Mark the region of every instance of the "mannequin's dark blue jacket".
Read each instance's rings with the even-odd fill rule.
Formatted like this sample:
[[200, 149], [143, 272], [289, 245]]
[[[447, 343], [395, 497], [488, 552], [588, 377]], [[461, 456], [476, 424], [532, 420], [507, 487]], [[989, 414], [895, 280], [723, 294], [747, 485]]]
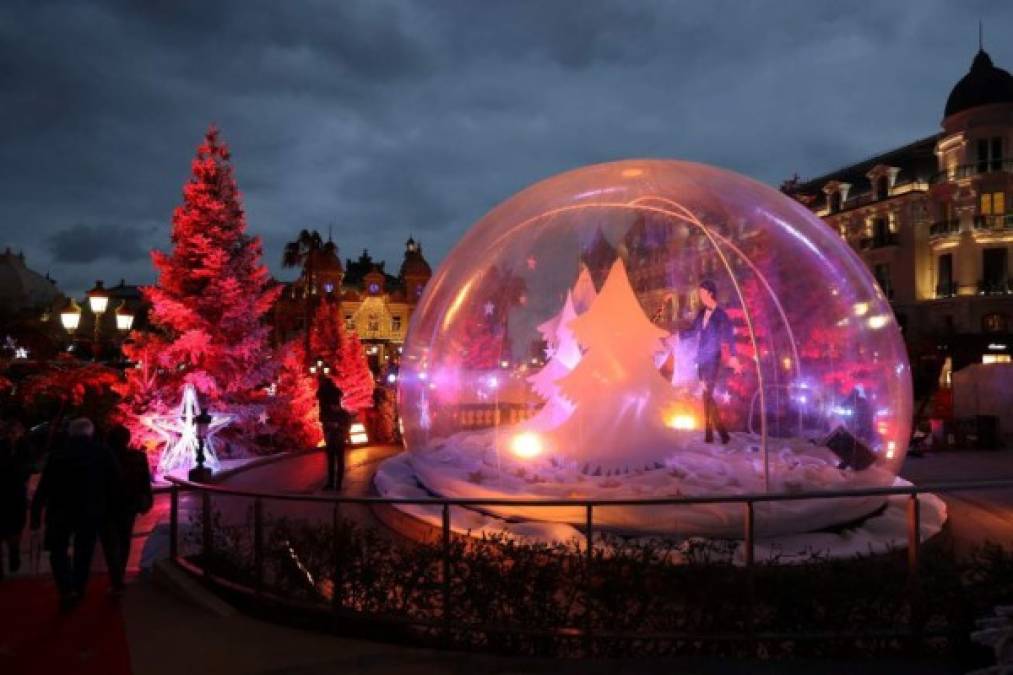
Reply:
[[699, 335], [696, 363], [701, 370], [716, 370], [720, 364], [722, 343], [728, 345], [730, 353], [734, 353], [734, 328], [731, 320], [722, 307], [718, 306], [713, 311], [705, 328], [704, 323], [705, 308], [701, 308], [698, 312], [691, 327], [679, 336], [684, 339]]

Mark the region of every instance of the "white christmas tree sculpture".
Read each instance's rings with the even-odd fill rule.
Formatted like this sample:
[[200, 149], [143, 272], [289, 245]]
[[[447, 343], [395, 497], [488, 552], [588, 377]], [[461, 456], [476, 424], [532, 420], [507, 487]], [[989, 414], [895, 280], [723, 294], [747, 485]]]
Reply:
[[[157, 475], [164, 475], [177, 470], [187, 471], [196, 465], [196, 456], [199, 442], [196, 418], [200, 415], [200, 408], [195, 387], [188, 382], [182, 389], [182, 399], [176, 414], [148, 416], [141, 421], [162, 436], [166, 442], [157, 466]], [[221, 467], [215, 452], [213, 442], [214, 434], [233, 420], [232, 415], [209, 413], [212, 418], [205, 435], [204, 444], [205, 466], [215, 472]]]
[[573, 411], [573, 404], [562, 395], [556, 382], [570, 372], [580, 360], [581, 354], [580, 348], [569, 327], [570, 323], [576, 316], [572, 295], [568, 293], [562, 311], [555, 317], [539, 326], [549, 347], [549, 358], [543, 367], [536, 373], [528, 378], [534, 389], [546, 402], [542, 409], [529, 423], [532, 428], [542, 431], [554, 428], [564, 421]]
[[566, 324], [585, 351], [576, 367], [556, 382], [561, 395], [574, 405], [572, 414], [550, 434], [554, 437], [553, 446], [573, 459], [585, 463], [590, 471], [623, 471], [651, 466], [672, 444], [671, 430], [666, 427], [664, 415], [673, 398], [671, 386], [655, 367], [655, 355], [664, 348], [663, 343], [669, 333], [650, 322], [630, 285], [623, 261], [619, 259], [613, 265], [599, 293], [586, 311]]
[[581, 270], [571, 293], [575, 310], [577, 314], [581, 314], [589, 308], [597, 296], [597, 292], [589, 270], [585, 265], [581, 265]]

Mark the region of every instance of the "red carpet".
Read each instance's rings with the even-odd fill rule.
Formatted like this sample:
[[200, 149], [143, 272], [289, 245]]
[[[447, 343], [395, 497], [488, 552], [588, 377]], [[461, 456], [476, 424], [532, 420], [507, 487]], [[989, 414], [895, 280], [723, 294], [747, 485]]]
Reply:
[[106, 595], [107, 578], [96, 575], [90, 582], [87, 595], [75, 609], [64, 613], [59, 612], [56, 588], [49, 578], [17, 578], [0, 581], [0, 673], [7, 675], [129, 675], [131, 671], [128, 647], [121, 608], [118, 602]]

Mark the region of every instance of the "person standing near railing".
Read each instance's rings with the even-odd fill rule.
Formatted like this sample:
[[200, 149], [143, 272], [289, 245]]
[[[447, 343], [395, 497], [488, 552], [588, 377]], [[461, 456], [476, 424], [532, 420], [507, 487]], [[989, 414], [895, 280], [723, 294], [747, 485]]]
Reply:
[[345, 446], [352, 419], [352, 415], [342, 407], [343, 393], [330, 377], [322, 373], [319, 375], [317, 395], [319, 408], [319, 417], [326, 446], [327, 476], [325, 490], [340, 490], [343, 482], [345, 466]]
[[704, 410], [705, 442], [712, 443], [714, 430], [718, 432], [722, 444], [728, 444], [730, 437], [722, 421], [719, 409], [714, 398], [714, 392], [720, 375], [722, 356], [726, 350], [730, 355], [728, 361], [730, 367], [737, 373], [741, 371], [741, 366], [734, 354], [734, 328], [730, 319], [717, 300], [717, 287], [714, 281], [706, 278], [699, 283], [698, 296], [702, 305], [689, 329], [680, 332], [680, 339], [699, 337], [696, 360], [699, 378], [704, 387], [702, 397]]

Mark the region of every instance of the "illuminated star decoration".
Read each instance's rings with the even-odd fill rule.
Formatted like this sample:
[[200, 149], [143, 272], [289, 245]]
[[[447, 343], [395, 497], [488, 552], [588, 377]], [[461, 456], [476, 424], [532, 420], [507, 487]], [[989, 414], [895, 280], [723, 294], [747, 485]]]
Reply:
[[[196, 391], [192, 384], [188, 383], [183, 386], [181, 403], [176, 413], [169, 415], [153, 415], [142, 417], [140, 421], [163, 437], [165, 444], [157, 466], [157, 474], [164, 475], [177, 470], [186, 471], [195, 466], [198, 442], [196, 417], [201, 414]], [[233, 420], [231, 415], [209, 413], [212, 419], [208, 426], [204, 444], [205, 466], [213, 471], [218, 471], [220, 464], [214, 450], [214, 434]]]
[[15, 350], [15, 359], [28, 359], [28, 352], [27, 348], [23, 347], [17, 347]]
[[263, 425], [267, 424], [268, 420], [268, 415], [266, 411], [262, 411], [259, 415], [257, 419], [259, 424]]
[[491, 301], [487, 301], [484, 306], [485, 316], [490, 316], [493, 314], [495, 307]]
[[529, 256], [526, 261], [528, 269], [533, 270], [536, 268], [537, 262], [534, 256]]

